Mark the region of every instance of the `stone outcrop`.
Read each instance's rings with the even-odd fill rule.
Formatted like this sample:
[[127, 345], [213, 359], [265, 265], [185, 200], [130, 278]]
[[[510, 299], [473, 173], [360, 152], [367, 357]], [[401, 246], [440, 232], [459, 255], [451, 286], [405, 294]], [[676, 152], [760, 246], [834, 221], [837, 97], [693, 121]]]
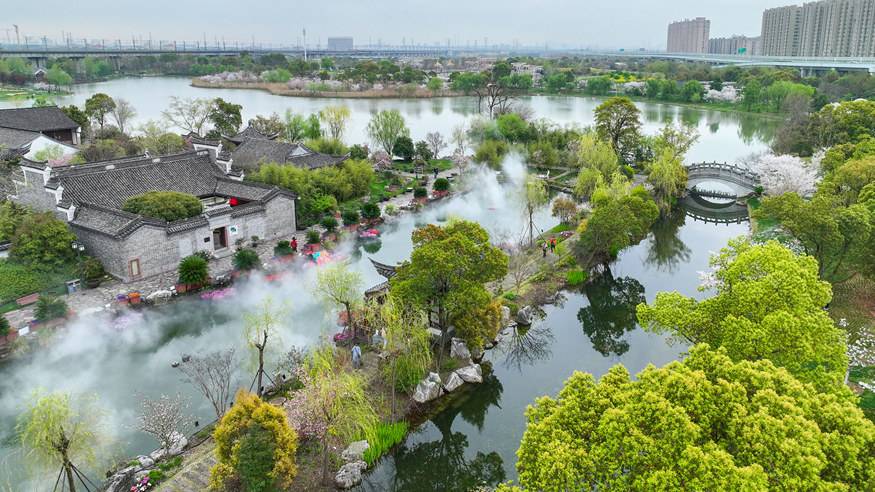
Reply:
[[448, 376], [447, 382], [444, 385], [444, 390], [447, 392], [451, 392], [458, 388], [464, 384], [464, 382], [459, 375], [454, 372]]
[[355, 461], [344, 465], [338, 470], [334, 480], [336, 486], [341, 489], [349, 489], [362, 482], [362, 472], [367, 468], [367, 464], [363, 461]]
[[359, 461], [363, 461], [364, 454], [369, 448], [369, 444], [366, 440], [352, 442], [341, 454], [342, 459], [347, 463]]
[[471, 353], [468, 348], [464, 340], [459, 338], [451, 338], [451, 347], [450, 354], [452, 358], [464, 361], [470, 361], [471, 357]]
[[501, 323], [504, 327], [508, 326], [511, 322], [511, 311], [509, 306], [501, 305]]
[[534, 308], [531, 306], [525, 306], [518, 311], [515, 319], [518, 324], [524, 326], [529, 326], [532, 324], [534, 317]]
[[421, 404], [431, 401], [439, 397], [441, 393], [441, 381], [439, 375], [435, 373], [430, 373], [428, 377], [419, 383], [416, 388], [413, 395], [413, 400]]
[[471, 365], [458, 369], [453, 373], [460, 377], [464, 382], [469, 383], [482, 383], [482, 370], [480, 364], [471, 364]]

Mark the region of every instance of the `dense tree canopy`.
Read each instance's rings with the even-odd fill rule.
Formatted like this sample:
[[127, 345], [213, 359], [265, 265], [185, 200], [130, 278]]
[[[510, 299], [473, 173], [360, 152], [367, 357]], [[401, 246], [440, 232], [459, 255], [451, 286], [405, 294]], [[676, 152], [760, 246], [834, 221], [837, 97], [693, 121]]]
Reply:
[[617, 155], [627, 163], [632, 163], [639, 142], [641, 125], [639, 110], [629, 98], [623, 97], [614, 97], [607, 100], [595, 109], [596, 129], [600, 138], [609, 142]]
[[714, 351], [704, 344], [693, 347], [685, 361], [671, 363], [662, 368], [647, 367], [633, 381], [624, 367], [616, 365], [597, 383], [591, 375], [575, 371], [556, 398], [542, 397], [526, 411], [528, 425], [520, 445], [517, 467], [521, 484], [528, 490], [558, 491], [577, 490], [868, 490], [875, 487], [875, 424], [867, 420], [847, 390], [840, 394], [821, 393], [766, 360], [734, 362], [723, 350]]
[[171, 222], [196, 216], [202, 212], [203, 207], [199, 199], [192, 195], [171, 191], [152, 191], [128, 198], [123, 206], [123, 210], [128, 212]]
[[843, 334], [823, 308], [829, 304], [832, 294], [831, 286], [818, 278], [816, 260], [808, 256], [800, 256], [775, 241], [758, 246], [744, 240], [735, 240], [712, 259], [713, 275], [706, 285], [717, 291], [714, 296], [698, 301], [675, 292], [660, 292], [652, 305], [642, 304], [638, 307], [639, 320], [645, 328], [661, 332], [666, 331], [690, 343], [706, 343], [724, 348], [733, 360], [753, 360], [768, 359], [792, 373], [802, 381], [813, 383], [822, 390], [835, 390], [842, 382], [847, 366], [846, 346]]
[[56, 219], [51, 212], [29, 214], [26, 220], [22, 221], [15, 230], [10, 251], [10, 257], [18, 262], [26, 264], [35, 270], [44, 271], [51, 271], [63, 267], [73, 258], [74, 254], [71, 245], [75, 238], [65, 222]]

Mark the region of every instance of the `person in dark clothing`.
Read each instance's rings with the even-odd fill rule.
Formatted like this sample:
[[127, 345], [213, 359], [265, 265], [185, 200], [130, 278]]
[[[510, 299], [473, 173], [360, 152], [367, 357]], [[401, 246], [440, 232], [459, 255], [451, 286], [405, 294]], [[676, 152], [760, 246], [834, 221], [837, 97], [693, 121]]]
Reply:
[[439, 172], [439, 170], [436, 166], [433, 170], [434, 174], [434, 178], [437, 179]]
[[542, 257], [546, 257], [548, 245], [548, 244], [546, 241], [541, 245], [542, 249]]
[[290, 246], [293, 252], [297, 253], [298, 247], [298, 243], [296, 237], [293, 236], [293, 237], [290, 242]]

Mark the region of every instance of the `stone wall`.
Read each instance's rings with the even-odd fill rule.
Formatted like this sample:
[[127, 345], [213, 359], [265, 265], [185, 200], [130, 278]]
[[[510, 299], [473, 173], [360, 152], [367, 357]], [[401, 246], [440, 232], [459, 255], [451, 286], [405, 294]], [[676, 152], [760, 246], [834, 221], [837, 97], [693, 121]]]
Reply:
[[268, 219], [266, 233], [264, 237], [270, 239], [286, 238], [296, 232], [296, 217], [295, 200], [281, 194], [266, 204], [267, 214]]
[[[55, 195], [45, 189], [45, 181], [42, 174], [34, 170], [25, 168], [21, 168], [22, 172], [15, 177], [16, 199], [15, 201], [39, 211], [57, 212]], [[18, 180], [24, 178], [24, 183]]]

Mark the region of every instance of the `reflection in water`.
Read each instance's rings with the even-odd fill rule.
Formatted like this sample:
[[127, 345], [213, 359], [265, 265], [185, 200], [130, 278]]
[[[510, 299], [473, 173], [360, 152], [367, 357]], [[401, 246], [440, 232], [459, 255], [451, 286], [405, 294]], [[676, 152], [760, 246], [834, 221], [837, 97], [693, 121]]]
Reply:
[[589, 305], [579, 310], [577, 316], [582, 325], [584, 333], [589, 337], [594, 349], [603, 356], [622, 355], [629, 350], [629, 343], [625, 339], [625, 333], [637, 327], [636, 306], [645, 301], [643, 284], [630, 277], [614, 278], [609, 268], [585, 285], [583, 292], [588, 297]]
[[365, 490], [426, 492], [431, 491], [468, 491], [480, 485], [493, 486], [507, 479], [503, 459], [495, 450], [487, 453], [479, 451], [470, 458], [466, 455], [469, 445], [468, 435], [452, 428], [457, 415], [481, 431], [488, 409], [493, 406], [498, 406], [503, 390], [502, 384], [490, 369], [488, 363], [483, 364], [483, 383], [463, 390], [465, 394], [460, 397], [430, 421], [439, 432], [439, 439], [418, 442], [414, 439], [409, 439], [391, 455], [382, 459], [391, 462], [392, 468], [403, 473], [394, 473], [388, 486], [379, 480], [372, 482], [368, 476], [360, 489]]
[[545, 323], [536, 323], [528, 327], [518, 326], [511, 327], [507, 336], [501, 340], [498, 350], [505, 354], [504, 367], [515, 368], [521, 372], [524, 367], [530, 366], [537, 362], [549, 359], [552, 355], [550, 347], [553, 343], [554, 337], [551, 329]]
[[382, 247], [382, 241], [378, 239], [371, 239], [373, 240], [364, 241], [362, 245], [362, 249], [367, 253], [372, 254], [379, 252]]
[[694, 127], [698, 127], [701, 120], [704, 115], [704, 111], [694, 108], [686, 107], [682, 107], [679, 114], [681, 122], [685, 125]]
[[647, 265], [654, 266], [659, 270], [674, 273], [682, 263], [687, 263], [691, 255], [691, 251], [679, 236], [679, 230], [685, 224], [686, 212], [682, 207], [676, 207], [668, 216], [662, 217], [652, 226], [652, 234], [649, 241], [649, 247], [645, 261]]

